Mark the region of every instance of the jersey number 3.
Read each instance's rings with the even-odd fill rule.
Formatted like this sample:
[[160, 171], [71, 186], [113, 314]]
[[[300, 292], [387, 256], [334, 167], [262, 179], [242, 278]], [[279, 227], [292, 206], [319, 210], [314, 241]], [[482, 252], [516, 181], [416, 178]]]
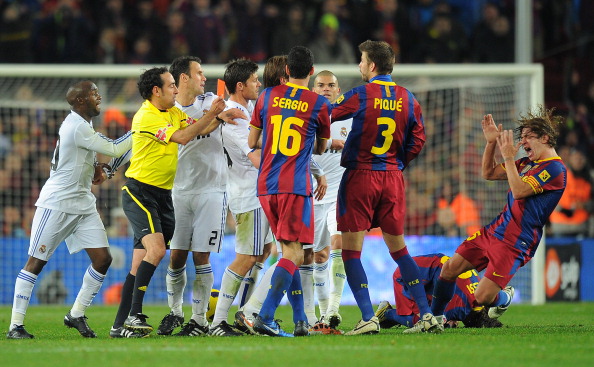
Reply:
[[385, 154], [389, 150], [391, 145], [393, 141], [393, 134], [396, 129], [396, 123], [393, 119], [386, 117], [381, 117], [377, 119], [377, 125], [387, 125], [386, 129], [382, 131], [382, 135], [385, 139], [382, 145], [378, 147], [379, 146], [373, 146], [371, 149], [371, 153], [376, 155], [380, 155]]
[[300, 150], [302, 135], [296, 130], [292, 129], [293, 124], [299, 127], [303, 127], [304, 121], [296, 117], [289, 117], [284, 120], [282, 119], [282, 115], [275, 115], [271, 117], [271, 122], [273, 126], [273, 138], [271, 150], [271, 154], [276, 154], [279, 152], [286, 156], [295, 156]]

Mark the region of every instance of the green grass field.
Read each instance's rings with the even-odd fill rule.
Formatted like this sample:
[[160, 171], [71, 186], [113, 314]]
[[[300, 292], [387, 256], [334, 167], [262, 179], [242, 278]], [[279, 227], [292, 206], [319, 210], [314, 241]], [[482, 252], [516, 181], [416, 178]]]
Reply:
[[[277, 338], [250, 336], [231, 338], [200, 337], [194, 338], [165, 337], [154, 335], [144, 339], [109, 339], [108, 332], [116, 312], [115, 307], [101, 306], [91, 307], [87, 313], [90, 325], [98, 334], [98, 339], [83, 339], [76, 330], [63, 327], [62, 318], [68, 310], [67, 306], [31, 306], [25, 322], [28, 331], [37, 337], [32, 340], [12, 340], [0, 339], [0, 366], [36, 366], [51, 367], [80, 366], [282, 366], [341, 366], [403, 366], [494, 366], [501, 367], [518, 366], [563, 367], [594, 366], [594, 303], [555, 303], [542, 306], [514, 305], [501, 319], [505, 326], [500, 329], [449, 329], [440, 335], [402, 335], [402, 328], [383, 329], [379, 335], [347, 337], [343, 336], [315, 336], [300, 338]], [[356, 307], [341, 307], [343, 319], [342, 329], [347, 330], [357, 322], [361, 315]], [[155, 328], [168, 310], [165, 306], [145, 306], [144, 312], [152, 317], [148, 320]], [[292, 331], [290, 307], [282, 306], [276, 316], [283, 319], [286, 330]], [[10, 320], [11, 307], [3, 306], [0, 310], [0, 321], [6, 330]]]

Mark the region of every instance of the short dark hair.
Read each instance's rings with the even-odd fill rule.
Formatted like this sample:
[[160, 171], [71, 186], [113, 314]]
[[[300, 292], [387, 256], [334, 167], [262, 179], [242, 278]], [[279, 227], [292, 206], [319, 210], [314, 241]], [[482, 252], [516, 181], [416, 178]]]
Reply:
[[269, 58], [265, 65], [263, 73], [263, 87], [268, 88], [280, 85], [280, 78], [283, 77], [288, 80], [288, 75], [286, 74], [287, 56], [285, 55], [280, 55]]
[[154, 67], [144, 71], [140, 76], [137, 86], [141, 96], [144, 99], [150, 99], [152, 96], [152, 90], [154, 86], [162, 88], [163, 86], [163, 80], [161, 77], [161, 75], [168, 72], [167, 67]]
[[254, 62], [244, 58], [234, 60], [227, 64], [223, 79], [230, 94], [234, 94], [236, 91], [236, 87], [237, 83], [241, 82], [245, 84], [252, 75], [258, 71], [258, 65]]
[[366, 40], [357, 47], [361, 53], [366, 52], [368, 59], [376, 65], [378, 74], [390, 74], [392, 73], [395, 60], [395, 53], [391, 46], [386, 41], [376, 41]]
[[179, 86], [180, 75], [183, 73], [189, 75], [190, 71], [190, 66], [191, 62], [201, 63], [201, 59], [197, 57], [193, 56], [182, 56], [173, 60], [169, 68], [169, 72], [173, 75], [176, 85]]
[[519, 126], [515, 130], [518, 138], [521, 136], [523, 129], [528, 129], [539, 138], [546, 135], [550, 138], [547, 143], [550, 147], [555, 148], [557, 144], [557, 140], [559, 136], [559, 126], [564, 123], [565, 119], [561, 116], [553, 116], [555, 109], [546, 109], [544, 106], [540, 105], [536, 108], [536, 111], [529, 111], [524, 115], [520, 115], [518, 122]]
[[314, 62], [314, 58], [313, 54], [309, 48], [302, 46], [294, 46], [289, 52], [287, 59], [287, 63], [289, 71], [289, 76], [296, 79], [305, 79], [309, 74], [313, 66]]

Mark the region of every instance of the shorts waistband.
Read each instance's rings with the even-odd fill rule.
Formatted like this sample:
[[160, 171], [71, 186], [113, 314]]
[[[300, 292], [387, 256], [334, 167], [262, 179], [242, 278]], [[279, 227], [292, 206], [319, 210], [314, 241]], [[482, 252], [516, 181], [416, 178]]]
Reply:
[[165, 189], [152, 185], [144, 183], [133, 178], [129, 177], [125, 185], [130, 185], [128, 184], [135, 185], [141, 187], [146, 190], [150, 191], [156, 194], [162, 195], [166, 195], [171, 194], [171, 190]]

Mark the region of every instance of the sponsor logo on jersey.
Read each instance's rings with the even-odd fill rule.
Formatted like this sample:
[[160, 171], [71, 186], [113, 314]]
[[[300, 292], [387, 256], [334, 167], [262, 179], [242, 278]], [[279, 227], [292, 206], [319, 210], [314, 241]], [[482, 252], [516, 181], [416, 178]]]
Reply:
[[499, 277], [503, 277], [505, 276], [501, 275], [494, 271], [492, 274], [494, 276]]
[[145, 292], [146, 292], [147, 288], [147, 286], [140, 286], [142, 287], [138, 287], [138, 290]]
[[344, 99], [345, 98], [344, 95], [342, 95], [336, 100], [336, 104], [340, 104]]
[[544, 182], [546, 182], [551, 176], [548, 172], [547, 170], [543, 170], [542, 172], [538, 174], [538, 177]]

